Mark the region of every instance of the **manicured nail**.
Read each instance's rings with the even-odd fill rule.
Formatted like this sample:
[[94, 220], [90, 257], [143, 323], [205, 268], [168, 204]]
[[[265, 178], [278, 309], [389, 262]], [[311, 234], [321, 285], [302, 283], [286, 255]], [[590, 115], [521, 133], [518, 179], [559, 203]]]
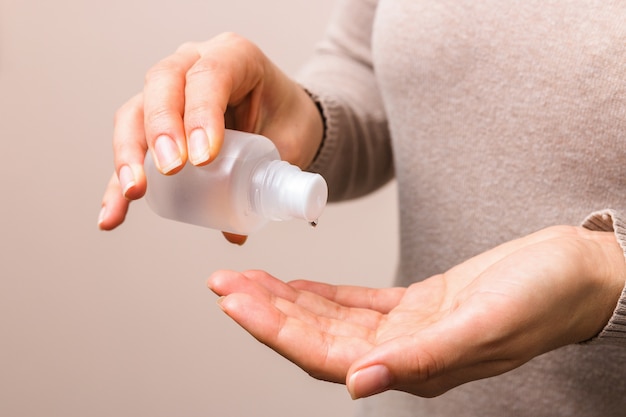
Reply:
[[364, 368], [354, 373], [350, 378], [348, 384], [348, 389], [353, 399], [356, 399], [365, 397], [380, 393], [388, 389], [392, 382], [391, 373], [387, 367], [379, 364]]
[[189, 156], [191, 162], [195, 165], [201, 164], [205, 162], [209, 159], [210, 155], [210, 145], [208, 136], [204, 129], [199, 128], [192, 131], [190, 135], [188, 144]]
[[163, 135], [157, 138], [155, 144], [155, 150], [156, 158], [160, 171], [166, 174], [179, 167], [182, 163], [182, 159], [176, 143], [169, 136]]
[[122, 196], [126, 197], [129, 190], [133, 188], [136, 184], [133, 171], [128, 165], [123, 165], [120, 169], [118, 177], [120, 184], [122, 188]]
[[98, 220], [98, 226], [101, 227], [102, 227], [102, 223], [103, 224], [106, 217], [106, 206], [102, 206], [102, 207], [99, 213]]

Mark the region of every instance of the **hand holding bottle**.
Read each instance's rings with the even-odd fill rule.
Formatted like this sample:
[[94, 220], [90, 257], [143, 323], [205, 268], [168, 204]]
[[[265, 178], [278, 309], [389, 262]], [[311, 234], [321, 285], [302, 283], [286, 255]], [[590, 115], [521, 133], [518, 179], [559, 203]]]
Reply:
[[[222, 146], [225, 127], [256, 133], [272, 138], [283, 160], [303, 168], [310, 164], [320, 144], [323, 134], [323, 124], [315, 105], [303, 89], [283, 73], [252, 43], [234, 34], [224, 34], [205, 42], [184, 44], [172, 55], [159, 62], [146, 74], [144, 90], [126, 103], [116, 112], [113, 142], [115, 171], [105, 191], [99, 221], [100, 229], [111, 230], [123, 222], [131, 200], [142, 198], [147, 186], [143, 165], [146, 152], [150, 151], [158, 170], [165, 174], [176, 174], [188, 160], [197, 167], [214, 161]], [[240, 241], [241, 237], [230, 235], [232, 240]]]

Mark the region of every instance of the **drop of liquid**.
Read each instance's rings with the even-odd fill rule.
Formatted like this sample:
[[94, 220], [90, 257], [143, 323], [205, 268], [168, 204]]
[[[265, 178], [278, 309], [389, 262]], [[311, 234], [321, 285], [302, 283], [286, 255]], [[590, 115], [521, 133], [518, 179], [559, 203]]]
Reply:
[[317, 218], [316, 220], [314, 220], [310, 222], [309, 221], [310, 226], [314, 228], [317, 227], [318, 223], [318, 222]]

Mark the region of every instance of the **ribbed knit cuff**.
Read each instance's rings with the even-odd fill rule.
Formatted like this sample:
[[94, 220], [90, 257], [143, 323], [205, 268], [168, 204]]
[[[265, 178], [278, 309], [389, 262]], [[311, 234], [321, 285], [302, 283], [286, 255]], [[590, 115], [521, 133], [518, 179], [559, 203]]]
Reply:
[[336, 152], [338, 137], [338, 124], [337, 120], [340, 112], [339, 107], [335, 100], [331, 97], [320, 94], [305, 86], [303, 86], [304, 89], [318, 107], [324, 124], [324, 136], [317, 153], [313, 161], [305, 170], [315, 172], [323, 171]]
[[[607, 324], [601, 332], [595, 337], [585, 343], [600, 344], [611, 344], [626, 345], [626, 287], [622, 292], [620, 298], [612, 316]], [[582, 226], [590, 230], [601, 231], [613, 231], [623, 252], [626, 260], [626, 223], [623, 218], [614, 210], [608, 209], [592, 213], [583, 221]]]

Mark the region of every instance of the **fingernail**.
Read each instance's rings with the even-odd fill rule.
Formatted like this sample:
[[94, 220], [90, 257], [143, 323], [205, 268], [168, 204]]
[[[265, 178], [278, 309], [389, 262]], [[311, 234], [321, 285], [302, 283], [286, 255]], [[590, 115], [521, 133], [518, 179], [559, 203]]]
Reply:
[[348, 384], [348, 389], [353, 399], [356, 399], [365, 397], [380, 393], [387, 390], [390, 386], [392, 382], [391, 373], [387, 367], [379, 364], [364, 368], [354, 373], [350, 378]]
[[179, 167], [182, 163], [182, 161], [179, 150], [175, 142], [170, 137], [163, 135], [158, 137], [155, 143], [155, 154], [161, 172], [166, 174]]
[[102, 206], [102, 207], [99, 213], [98, 220], [98, 226], [101, 227], [105, 219], [106, 215], [106, 206]]
[[222, 303], [225, 298], [225, 296], [219, 296], [216, 302], [219, 307], [225, 312], [226, 310], [223, 305]]
[[206, 162], [210, 156], [209, 139], [204, 129], [198, 128], [193, 131], [190, 135], [188, 144], [189, 156], [190, 159], [193, 164], [196, 165]]
[[241, 246], [247, 241], [247, 235], [241, 235], [225, 232], [223, 232], [224, 237], [226, 238], [228, 242]]
[[134, 187], [136, 183], [132, 169], [127, 165], [121, 167], [118, 175], [119, 181], [122, 188], [122, 193], [125, 198], [129, 190]]

